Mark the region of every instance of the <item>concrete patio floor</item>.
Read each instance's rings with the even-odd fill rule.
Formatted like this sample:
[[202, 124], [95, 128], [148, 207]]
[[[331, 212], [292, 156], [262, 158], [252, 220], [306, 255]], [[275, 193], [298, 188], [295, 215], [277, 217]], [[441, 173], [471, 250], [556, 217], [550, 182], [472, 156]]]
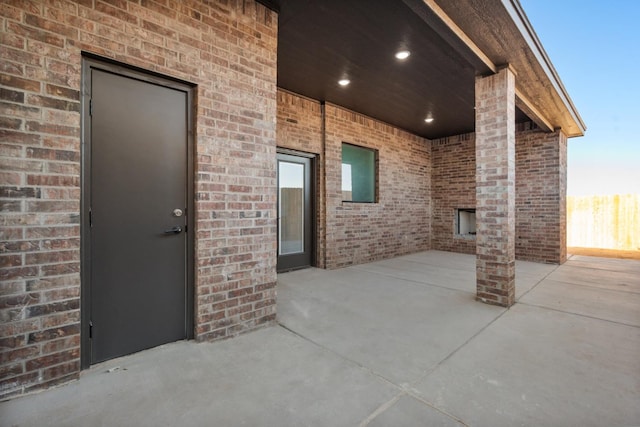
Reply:
[[278, 325], [217, 343], [178, 342], [100, 364], [83, 373], [80, 380], [59, 388], [0, 403], [0, 425], [7, 426], [531, 426], [640, 426], [640, 261], [573, 256], [562, 266], [517, 262], [517, 304], [508, 310], [475, 302], [475, 256], [431, 251], [333, 271], [307, 269], [278, 276]]

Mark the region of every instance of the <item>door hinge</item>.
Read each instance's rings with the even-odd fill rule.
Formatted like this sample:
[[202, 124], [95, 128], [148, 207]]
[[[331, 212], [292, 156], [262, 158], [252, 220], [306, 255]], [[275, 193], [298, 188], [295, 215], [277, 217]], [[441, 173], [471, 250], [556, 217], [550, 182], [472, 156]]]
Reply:
[[90, 339], [93, 338], [93, 325], [92, 321], [89, 321], [89, 337]]
[[89, 101], [89, 115], [92, 116], [93, 114], [93, 103], [91, 98]]
[[89, 208], [89, 227], [92, 227], [93, 223], [92, 222], [92, 210], [93, 209]]

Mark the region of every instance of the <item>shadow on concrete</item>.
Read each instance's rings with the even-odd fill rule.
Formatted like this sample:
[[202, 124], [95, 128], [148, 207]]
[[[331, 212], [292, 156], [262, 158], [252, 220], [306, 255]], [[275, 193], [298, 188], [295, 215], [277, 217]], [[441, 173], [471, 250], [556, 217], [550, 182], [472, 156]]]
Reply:
[[96, 365], [83, 373], [80, 380], [62, 387], [0, 404], [0, 424], [14, 426], [89, 426], [198, 426], [209, 425], [232, 426], [515, 426], [612, 426], [637, 425], [640, 415], [640, 261], [573, 256], [562, 266], [517, 262], [517, 304], [508, 310], [475, 302], [474, 256], [431, 251], [338, 270], [307, 269], [278, 276], [278, 325], [218, 343], [178, 342]]

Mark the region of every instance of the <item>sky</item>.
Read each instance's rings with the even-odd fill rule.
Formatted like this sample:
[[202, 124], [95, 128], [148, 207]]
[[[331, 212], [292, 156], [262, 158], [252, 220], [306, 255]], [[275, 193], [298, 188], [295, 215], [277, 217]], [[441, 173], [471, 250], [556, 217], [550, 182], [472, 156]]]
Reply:
[[586, 136], [568, 139], [568, 185], [567, 194], [575, 196], [625, 194], [640, 194], [640, 0], [519, 0], [522, 6], [576, 107], [587, 127]]

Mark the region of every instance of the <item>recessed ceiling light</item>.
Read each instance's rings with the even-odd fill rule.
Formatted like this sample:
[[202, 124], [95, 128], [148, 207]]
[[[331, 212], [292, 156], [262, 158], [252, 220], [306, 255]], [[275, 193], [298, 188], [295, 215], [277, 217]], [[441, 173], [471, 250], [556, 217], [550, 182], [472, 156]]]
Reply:
[[410, 56], [410, 52], [406, 50], [404, 50], [397, 52], [395, 55], [396, 58], [400, 60], [403, 60], [409, 57]]
[[434, 120], [434, 118], [430, 117], [426, 118], [425, 117], [425, 122], [428, 123], [432, 123]]
[[342, 79], [338, 81], [338, 84], [341, 86], [346, 86], [350, 84], [350, 80], [348, 79]]

